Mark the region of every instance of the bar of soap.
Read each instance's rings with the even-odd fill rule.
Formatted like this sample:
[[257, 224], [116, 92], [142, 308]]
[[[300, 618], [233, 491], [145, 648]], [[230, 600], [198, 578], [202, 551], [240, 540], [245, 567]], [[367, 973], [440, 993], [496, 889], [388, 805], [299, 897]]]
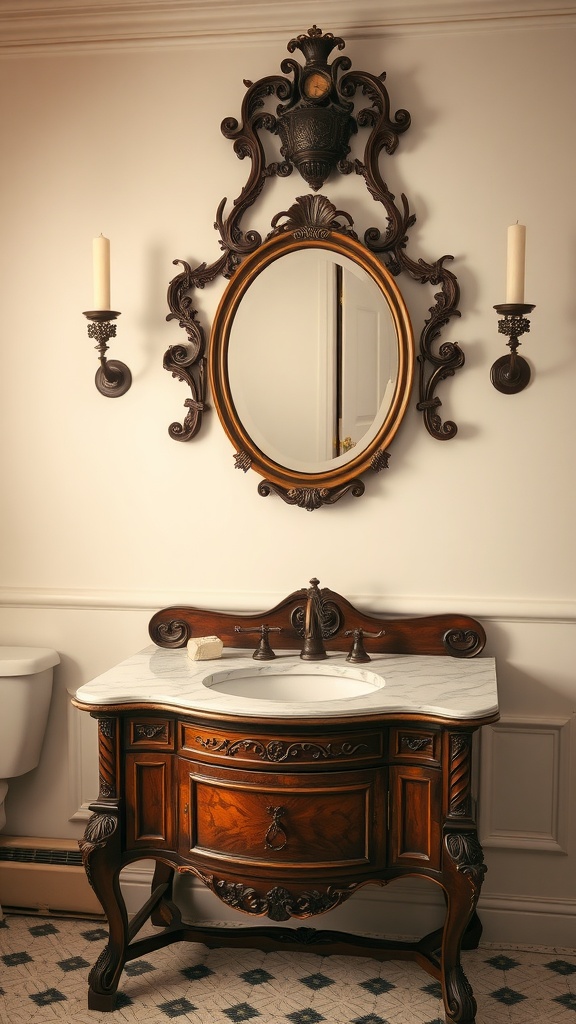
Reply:
[[223, 649], [223, 643], [221, 639], [215, 636], [209, 636], [190, 639], [187, 644], [187, 649], [188, 657], [195, 661], [200, 660], [207, 660], [221, 658]]

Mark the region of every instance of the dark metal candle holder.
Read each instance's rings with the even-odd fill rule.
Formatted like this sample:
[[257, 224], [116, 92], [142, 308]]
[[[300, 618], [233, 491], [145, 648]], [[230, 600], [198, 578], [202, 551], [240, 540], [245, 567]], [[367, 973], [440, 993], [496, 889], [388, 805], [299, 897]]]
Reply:
[[118, 397], [126, 393], [130, 388], [132, 381], [131, 372], [125, 363], [115, 360], [107, 360], [106, 353], [109, 339], [116, 336], [116, 324], [111, 322], [121, 315], [118, 311], [104, 310], [95, 310], [82, 313], [86, 318], [92, 322], [88, 324], [88, 337], [97, 340], [96, 348], [99, 353], [100, 366], [95, 375], [95, 382], [97, 390], [106, 397]]
[[493, 306], [495, 310], [504, 317], [498, 323], [498, 332], [509, 337], [508, 345], [510, 349], [510, 355], [503, 356], [495, 361], [491, 369], [491, 381], [495, 388], [505, 394], [515, 394], [524, 389], [530, 381], [531, 375], [530, 367], [527, 361], [516, 353], [520, 344], [519, 337], [530, 331], [530, 322], [526, 315], [536, 307], [532, 304], [516, 303], [506, 303]]

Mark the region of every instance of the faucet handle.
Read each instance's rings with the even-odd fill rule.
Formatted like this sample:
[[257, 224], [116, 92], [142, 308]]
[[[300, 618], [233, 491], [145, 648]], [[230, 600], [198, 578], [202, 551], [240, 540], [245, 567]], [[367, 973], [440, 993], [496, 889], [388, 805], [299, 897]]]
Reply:
[[344, 636], [353, 636], [353, 643], [350, 651], [346, 659], [348, 662], [357, 663], [365, 663], [371, 660], [364, 647], [363, 637], [373, 638], [377, 638], [385, 635], [385, 630], [383, 629], [376, 633], [367, 633], [361, 628], [355, 628], [357, 629], [345, 631]]
[[263, 623], [260, 627], [248, 628], [243, 628], [237, 625], [234, 628], [235, 632], [240, 633], [260, 633], [261, 637], [258, 645], [252, 656], [256, 660], [273, 660], [276, 656], [270, 645], [268, 637], [269, 632], [282, 632], [281, 627], [270, 627]]

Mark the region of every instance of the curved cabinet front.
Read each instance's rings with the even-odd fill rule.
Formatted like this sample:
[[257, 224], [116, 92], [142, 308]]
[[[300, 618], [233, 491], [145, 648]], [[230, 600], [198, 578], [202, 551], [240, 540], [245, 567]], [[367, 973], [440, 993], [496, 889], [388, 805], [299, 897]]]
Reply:
[[386, 800], [385, 773], [379, 770], [304, 773], [256, 772], [199, 765], [181, 759], [179, 766], [180, 820], [179, 851], [186, 858], [193, 857], [208, 868], [244, 876], [253, 872], [272, 877], [280, 871], [284, 880], [290, 877], [297, 879], [309, 872], [327, 877], [360, 870], [384, 868], [386, 856], [385, 829], [373, 827]]
[[[81, 844], [87, 873], [110, 921], [110, 942], [90, 974], [89, 1007], [98, 1010], [113, 1010], [119, 978], [126, 960], [172, 942], [187, 939], [213, 945], [236, 944], [358, 953], [381, 958], [412, 958], [442, 982], [448, 1022], [474, 1024], [475, 1002], [459, 961], [464, 933], [477, 923], [475, 909], [485, 869], [474, 822], [471, 783], [472, 735], [482, 722], [443, 721], [423, 715], [379, 715], [333, 719], [248, 719], [243, 722], [142, 704], [139, 708], [112, 705], [87, 708], [99, 720], [101, 791]], [[413, 944], [307, 929], [305, 941], [297, 932], [266, 926], [230, 930], [183, 924], [170, 895], [175, 871], [193, 874], [229, 907], [276, 921], [308, 918], [337, 906], [369, 882], [383, 884], [402, 875], [422, 875], [438, 883], [448, 896], [445, 929]], [[122, 866], [141, 857], [157, 861], [151, 900], [129, 924], [118, 881]], [[134, 935], [149, 917], [162, 931], [137, 941]]]

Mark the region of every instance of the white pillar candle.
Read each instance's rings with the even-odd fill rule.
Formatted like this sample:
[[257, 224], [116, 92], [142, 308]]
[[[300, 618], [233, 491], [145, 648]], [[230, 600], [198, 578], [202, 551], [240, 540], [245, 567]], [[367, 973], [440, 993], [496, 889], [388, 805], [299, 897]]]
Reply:
[[94, 310], [110, 310], [110, 240], [102, 235], [93, 240], [93, 276]]
[[526, 227], [517, 223], [508, 227], [507, 271], [506, 303], [524, 303], [525, 270], [525, 255]]

